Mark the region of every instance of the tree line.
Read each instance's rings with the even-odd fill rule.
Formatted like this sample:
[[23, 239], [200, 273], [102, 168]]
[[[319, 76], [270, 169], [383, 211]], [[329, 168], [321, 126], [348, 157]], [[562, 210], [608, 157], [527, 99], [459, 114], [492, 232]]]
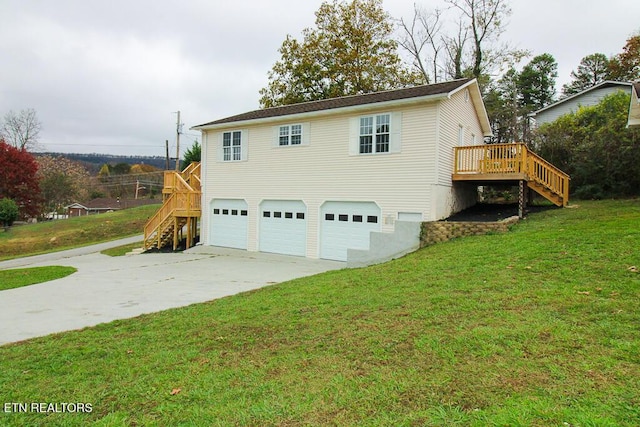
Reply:
[[[640, 186], [631, 185], [640, 172], [640, 163], [634, 152], [639, 132], [627, 129], [620, 122], [630, 106], [620, 98], [616, 102], [606, 101], [593, 111], [582, 112], [569, 125], [537, 130], [530, 121], [530, 114], [559, 100], [556, 90], [558, 64], [550, 53], [542, 53], [532, 58], [528, 50], [514, 48], [503, 36], [511, 10], [507, 0], [443, 0], [439, 6], [428, 8], [416, 4], [412, 18], [395, 20], [383, 9], [382, 0], [333, 1], [322, 4], [316, 13], [315, 27], [303, 29], [301, 41], [288, 34], [279, 50], [281, 56], [268, 73], [268, 85], [260, 90], [260, 104], [264, 108], [342, 96], [354, 95], [462, 78], [476, 78], [480, 86], [494, 135], [486, 143], [524, 142], [546, 153], [557, 153], [557, 146], [562, 145], [566, 155], [560, 164], [579, 177], [572, 181], [572, 190], [584, 197], [599, 197], [640, 194]], [[607, 80], [632, 81], [640, 80], [640, 32], [629, 37], [619, 53], [610, 57], [598, 52], [585, 56], [571, 74], [571, 81], [563, 86], [560, 97], [570, 96]], [[602, 173], [593, 173], [586, 161], [579, 162], [588, 151], [585, 146], [607, 156], [606, 180]], [[592, 137], [595, 124], [606, 122], [608, 142]], [[616, 108], [616, 120], [609, 122], [608, 108]], [[625, 181], [630, 184], [613, 185], [612, 179]], [[626, 168], [627, 174], [622, 173], [617, 168]], [[529, 58], [523, 67], [518, 66]]]

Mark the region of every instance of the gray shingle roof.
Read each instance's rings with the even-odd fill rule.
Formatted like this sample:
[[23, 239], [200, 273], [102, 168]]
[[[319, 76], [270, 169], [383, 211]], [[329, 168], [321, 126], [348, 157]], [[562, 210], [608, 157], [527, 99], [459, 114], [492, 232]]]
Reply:
[[287, 105], [278, 107], [256, 110], [241, 114], [228, 117], [193, 127], [198, 128], [215, 125], [283, 116], [349, 107], [428, 96], [446, 94], [468, 83], [472, 79], [459, 79], [446, 82], [394, 90], [342, 97], [316, 101]]

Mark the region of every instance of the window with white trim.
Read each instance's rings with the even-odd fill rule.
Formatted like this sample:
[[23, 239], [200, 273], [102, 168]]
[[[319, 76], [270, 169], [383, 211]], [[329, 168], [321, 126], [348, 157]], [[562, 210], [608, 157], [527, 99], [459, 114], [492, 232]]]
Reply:
[[242, 131], [232, 131], [230, 132], [224, 132], [223, 134], [222, 147], [223, 161], [238, 161], [242, 160]]
[[390, 114], [380, 114], [380, 115], [361, 117], [359, 125], [359, 154], [386, 153], [390, 151]]
[[278, 142], [280, 146], [297, 145], [301, 145], [303, 137], [303, 126], [300, 124], [296, 124], [294, 125], [284, 125], [279, 127], [279, 137]]

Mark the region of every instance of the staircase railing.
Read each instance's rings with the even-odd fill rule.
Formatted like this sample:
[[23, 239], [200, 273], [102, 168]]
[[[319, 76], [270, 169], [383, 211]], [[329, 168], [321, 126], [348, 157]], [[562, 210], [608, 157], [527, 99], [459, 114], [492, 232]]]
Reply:
[[562, 196], [563, 204], [566, 205], [569, 199], [569, 175], [559, 169], [538, 155], [532, 152], [529, 152], [527, 157], [528, 163], [527, 168], [529, 177], [535, 182], [543, 186], [555, 194]]
[[170, 218], [179, 210], [181, 216], [191, 216], [201, 210], [201, 193], [198, 191], [182, 191], [175, 192], [165, 201], [160, 209], [146, 222], [144, 229], [144, 241], [146, 246], [154, 232], [161, 233], [160, 228], [165, 221]]

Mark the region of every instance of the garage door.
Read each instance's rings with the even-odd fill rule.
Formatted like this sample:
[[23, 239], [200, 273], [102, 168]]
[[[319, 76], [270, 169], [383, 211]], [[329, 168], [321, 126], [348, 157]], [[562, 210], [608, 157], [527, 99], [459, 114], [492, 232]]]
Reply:
[[381, 230], [381, 216], [380, 209], [374, 202], [327, 202], [322, 205], [321, 212], [320, 258], [343, 261], [347, 261], [347, 249], [369, 249], [370, 232]]
[[210, 240], [211, 244], [215, 246], [219, 246], [242, 249], [247, 249], [248, 204], [243, 200], [231, 199], [214, 199], [211, 203], [211, 217]]
[[270, 200], [261, 202], [260, 209], [259, 248], [261, 252], [269, 252], [291, 255], [306, 256], [307, 213], [305, 204], [301, 201], [293, 201]]

